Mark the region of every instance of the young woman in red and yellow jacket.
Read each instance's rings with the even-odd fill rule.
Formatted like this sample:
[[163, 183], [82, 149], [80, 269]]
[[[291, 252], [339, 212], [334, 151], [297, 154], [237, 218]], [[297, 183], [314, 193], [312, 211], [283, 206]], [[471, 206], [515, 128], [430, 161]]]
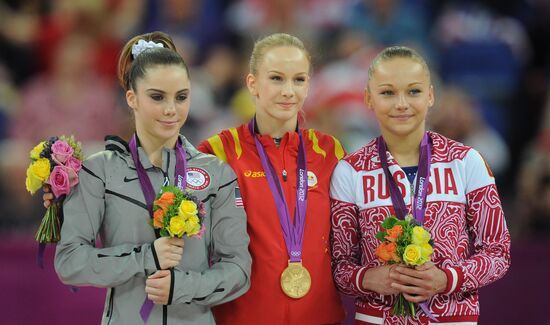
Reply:
[[[236, 196], [236, 205], [244, 204], [247, 215], [247, 229], [250, 236], [250, 251], [253, 258], [250, 290], [237, 300], [216, 307], [215, 313], [217, 324], [331, 324], [340, 323], [344, 317], [342, 305], [331, 275], [329, 238], [330, 232], [330, 210], [329, 191], [331, 174], [338, 161], [345, 154], [341, 144], [333, 137], [311, 129], [303, 129], [299, 127], [298, 116], [309, 89], [310, 58], [302, 42], [295, 37], [285, 34], [275, 34], [264, 38], [256, 43], [250, 61], [250, 72], [246, 79], [248, 88], [256, 102], [256, 116], [250, 123], [223, 131], [200, 144], [199, 150], [213, 154], [230, 165], [237, 175], [240, 191]], [[300, 188], [307, 189], [307, 200], [301, 249], [301, 267], [306, 268], [310, 276], [310, 285], [298, 281], [290, 286], [281, 283], [281, 274], [291, 264], [285, 236], [273, 189], [269, 182], [269, 176], [274, 183], [278, 183], [286, 201], [291, 225], [297, 218], [294, 213], [299, 197]], [[302, 142], [306, 168], [302, 168], [298, 162], [300, 154]], [[293, 285], [302, 286], [301, 298], [294, 296]], [[260, 151], [264, 152], [267, 158], [262, 163]], [[299, 183], [307, 177], [307, 185]], [[263, 168], [267, 162], [272, 168]]]

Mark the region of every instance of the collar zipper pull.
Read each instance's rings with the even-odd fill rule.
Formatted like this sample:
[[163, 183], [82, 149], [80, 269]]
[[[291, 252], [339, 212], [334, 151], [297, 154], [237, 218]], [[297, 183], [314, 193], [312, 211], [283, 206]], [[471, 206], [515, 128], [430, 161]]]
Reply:
[[283, 169], [282, 173], [283, 181], [285, 181], [286, 183], [287, 179], [287, 173], [286, 169]]

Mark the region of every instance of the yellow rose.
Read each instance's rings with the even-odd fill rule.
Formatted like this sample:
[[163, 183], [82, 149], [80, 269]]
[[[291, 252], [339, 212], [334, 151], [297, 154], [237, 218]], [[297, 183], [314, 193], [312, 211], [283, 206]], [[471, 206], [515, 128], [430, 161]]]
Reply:
[[38, 179], [42, 182], [45, 182], [48, 178], [50, 174], [50, 162], [48, 159], [44, 158], [40, 158], [32, 163], [30, 167], [30, 173], [31, 173]]
[[196, 216], [198, 212], [197, 207], [197, 206], [194, 201], [188, 200], [183, 200], [180, 205], [179, 208], [179, 215], [186, 218], [186, 219], [192, 216]]
[[414, 266], [422, 264], [422, 254], [421, 252], [422, 250], [420, 246], [413, 244], [411, 244], [406, 247], [404, 252], [403, 257], [404, 262], [408, 265]]
[[31, 171], [32, 165], [29, 165], [29, 166], [26, 172], [26, 187], [27, 191], [33, 194], [39, 189], [42, 187], [42, 183]]
[[30, 154], [30, 158], [34, 160], [36, 160], [40, 158], [40, 154], [44, 149], [45, 145], [45, 141], [42, 141], [31, 150]]
[[192, 236], [198, 234], [201, 228], [201, 224], [200, 226], [198, 217], [195, 216], [190, 218], [186, 221], [186, 233], [188, 236]]
[[186, 225], [185, 219], [181, 216], [175, 216], [170, 219], [168, 230], [169, 234], [173, 237], [182, 237], [185, 231]]
[[415, 226], [412, 231], [412, 243], [420, 246], [426, 243], [430, 240], [431, 236], [429, 232], [427, 232], [424, 228], [419, 226]]
[[432, 246], [428, 243], [423, 243], [425, 244], [420, 245], [421, 249], [421, 254], [422, 264], [426, 262], [431, 260], [431, 256], [433, 252], [433, 250]]

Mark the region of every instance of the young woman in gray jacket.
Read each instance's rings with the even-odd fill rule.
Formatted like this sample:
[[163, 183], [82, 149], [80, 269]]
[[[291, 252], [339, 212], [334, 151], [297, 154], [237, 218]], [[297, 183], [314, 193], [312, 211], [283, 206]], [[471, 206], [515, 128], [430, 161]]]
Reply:
[[[91, 286], [109, 288], [101, 324], [143, 324], [146, 318], [148, 324], [215, 324], [210, 307], [236, 298], [245, 293], [250, 285], [251, 258], [247, 249], [249, 240], [246, 230], [246, 215], [239, 203], [240, 195], [235, 174], [229, 166], [212, 156], [198, 152], [179, 132], [189, 113], [190, 80], [187, 67], [167, 34], [156, 32], [133, 37], [124, 47], [119, 62], [119, 78], [126, 93], [127, 102], [135, 118], [135, 134], [129, 143], [117, 137], [107, 137], [106, 149], [86, 159], [79, 174], [80, 182], [66, 198], [63, 206], [64, 220], [55, 258], [55, 269], [64, 283], [77, 286]], [[158, 236], [150, 225], [152, 200], [146, 186], [156, 194], [164, 184], [180, 185], [186, 179], [186, 186], [205, 206], [206, 214], [204, 221], [206, 231], [202, 237], [171, 238]], [[139, 314], [146, 297], [155, 304], [148, 317]], [[95, 244], [98, 235], [101, 239], [101, 247]]]

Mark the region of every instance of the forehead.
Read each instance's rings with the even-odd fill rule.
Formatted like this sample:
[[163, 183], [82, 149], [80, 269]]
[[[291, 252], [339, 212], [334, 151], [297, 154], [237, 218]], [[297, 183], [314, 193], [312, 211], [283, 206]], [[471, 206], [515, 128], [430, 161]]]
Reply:
[[[183, 66], [179, 65], [154, 65], [146, 68], [144, 76], [141, 81], [142, 84], [145, 84], [149, 87], [167, 87], [175, 86], [178, 88], [188, 88], [190, 83], [188, 75], [186, 70]], [[137, 83], [140, 83], [139, 79]]]
[[260, 65], [260, 69], [275, 70], [284, 70], [289, 69], [295, 71], [303, 72], [307, 73], [310, 64], [305, 52], [298, 48], [289, 46], [282, 46], [278, 47], [274, 47], [266, 50], [262, 61]]
[[387, 82], [397, 80], [406, 80], [418, 82], [429, 82], [430, 77], [429, 73], [424, 64], [412, 58], [390, 58], [392, 59], [381, 60], [374, 66], [373, 73], [370, 79], [375, 82]]

